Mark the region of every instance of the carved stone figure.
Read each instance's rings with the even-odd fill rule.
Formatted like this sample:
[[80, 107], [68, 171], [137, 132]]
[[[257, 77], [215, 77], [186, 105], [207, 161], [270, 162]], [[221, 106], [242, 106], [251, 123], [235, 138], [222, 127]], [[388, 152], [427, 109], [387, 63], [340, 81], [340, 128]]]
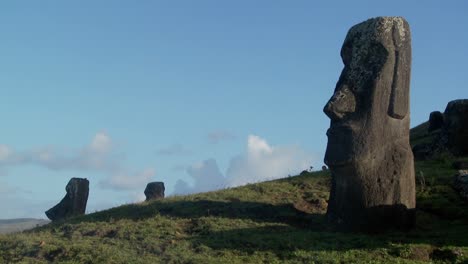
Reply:
[[447, 136], [447, 146], [452, 153], [457, 156], [461, 156], [468, 155], [468, 99], [460, 99], [449, 102], [444, 112], [444, 119], [445, 121], [444, 126], [445, 132]]
[[45, 212], [48, 218], [53, 221], [62, 219], [67, 218], [72, 216], [81, 215], [85, 214], [88, 196], [89, 194], [89, 182], [87, 179], [79, 178], [72, 178], [66, 186], [66, 194], [64, 198], [57, 205]]
[[346, 230], [378, 231], [388, 228], [400, 228], [405, 229], [411, 227], [414, 221], [415, 195], [415, 181], [412, 151], [409, 142], [409, 95], [411, 56], [411, 37], [408, 23], [402, 17], [377, 17], [353, 26], [346, 36], [341, 52], [344, 68], [338, 81], [333, 95], [324, 108], [324, 112], [331, 120], [330, 128], [327, 132], [328, 142], [324, 162], [329, 166], [332, 176], [332, 186], [327, 213], [329, 221]]
[[429, 122], [428, 132], [431, 132], [435, 130], [440, 129], [443, 127], [444, 123], [444, 115], [439, 111], [435, 111], [430, 113]]
[[160, 199], [164, 198], [165, 194], [165, 187], [163, 182], [150, 182], [152, 183], [148, 183], [145, 189], [144, 193], [146, 197], [146, 201], [147, 201], [154, 199]]

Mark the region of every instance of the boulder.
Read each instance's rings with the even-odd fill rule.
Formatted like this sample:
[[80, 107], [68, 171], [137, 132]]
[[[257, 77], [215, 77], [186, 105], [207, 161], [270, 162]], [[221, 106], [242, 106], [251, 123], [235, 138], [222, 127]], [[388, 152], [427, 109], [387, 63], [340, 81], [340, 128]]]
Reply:
[[85, 214], [88, 196], [89, 194], [89, 182], [87, 179], [79, 178], [72, 178], [68, 183], [65, 188], [66, 194], [64, 198], [56, 205], [52, 208], [45, 212], [45, 213], [50, 220], [54, 221], [71, 217], [72, 216], [82, 215]]
[[461, 156], [468, 155], [468, 99], [460, 99], [449, 102], [444, 112], [444, 131], [447, 137], [447, 146], [453, 154], [457, 156]]
[[409, 142], [409, 99], [411, 56], [411, 35], [408, 23], [402, 17], [377, 17], [353, 26], [348, 32], [342, 47], [341, 52], [344, 68], [335, 87], [333, 95], [324, 108], [324, 112], [331, 120], [330, 127], [327, 132], [328, 140], [324, 163], [329, 167], [332, 177], [332, 185], [327, 212], [327, 219], [341, 229], [347, 230], [376, 232], [390, 228], [407, 229], [414, 224], [415, 198], [415, 183], [413, 155]]
[[443, 127], [444, 123], [444, 115], [439, 111], [435, 111], [430, 113], [429, 122], [428, 132], [431, 132], [435, 130], [440, 129]]
[[454, 189], [458, 191], [461, 196], [465, 199], [468, 199], [468, 170], [459, 170], [457, 174], [454, 176], [453, 185]]
[[164, 198], [165, 194], [165, 187], [163, 182], [150, 182], [152, 183], [148, 183], [144, 191], [144, 193], [146, 197], [146, 201], [152, 200], [155, 199], [160, 199]]

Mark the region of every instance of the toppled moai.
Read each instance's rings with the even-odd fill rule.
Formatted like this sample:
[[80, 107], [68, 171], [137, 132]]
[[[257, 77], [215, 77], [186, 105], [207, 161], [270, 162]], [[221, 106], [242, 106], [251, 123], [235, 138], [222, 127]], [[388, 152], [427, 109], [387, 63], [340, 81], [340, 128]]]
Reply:
[[152, 183], [148, 183], [144, 191], [144, 193], [146, 197], [146, 201], [152, 200], [155, 199], [160, 199], [164, 198], [165, 194], [165, 187], [163, 182], [150, 182]]
[[54, 221], [71, 217], [72, 216], [82, 215], [85, 214], [88, 196], [89, 194], [89, 182], [87, 179], [79, 178], [72, 178], [68, 183], [65, 188], [66, 194], [64, 198], [56, 205], [52, 208], [45, 212], [45, 213], [50, 220]]
[[328, 142], [324, 161], [329, 167], [332, 177], [332, 185], [327, 213], [328, 219], [340, 229], [354, 231], [379, 231], [391, 228], [402, 229], [410, 228], [414, 222], [415, 194], [415, 182], [413, 156], [409, 141], [409, 125], [410, 121], [409, 98], [411, 59], [411, 37], [409, 25], [406, 20], [400, 17], [377, 17], [353, 26], [348, 32], [341, 50], [341, 55], [344, 66], [333, 95], [324, 108], [324, 112], [331, 120], [330, 128], [327, 132]]

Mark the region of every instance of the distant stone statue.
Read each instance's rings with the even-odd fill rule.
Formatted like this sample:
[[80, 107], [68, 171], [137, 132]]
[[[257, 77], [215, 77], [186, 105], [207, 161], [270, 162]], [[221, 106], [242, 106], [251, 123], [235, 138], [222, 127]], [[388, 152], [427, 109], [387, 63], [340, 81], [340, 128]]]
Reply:
[[468, 99], [460, 99], [458, 100], [454, 100], [449, 102], [444, 112], [444, 133], [446, 133], [447, 141], [447, 146], [452, 154], [459, 156], [464, 156], [468, 155]]
[[89, 194], [89, 182], [87, 179], [79, 178], [72, 178], [66, 186], [66, 194], [64, 198], [57, 205], [45, 212], [48, 218], [53, 221], [67, 218], [72, 216], [81, 215], [85, 214], [88, 196]]
[[409, 94], [411, 55], [411, 37], [408, 23], [402, 17], [377, 17], [353, 26], [348, 32], [341, 50], [341, 56], [344, 64], [344, 68], [338, 81], [333, 95], [324, 108], [324, 112], [331, 120], [330, 128], [327, 132], [328, 142], [324, 161], [329, 167], [332, 177], [332, 185], [327, 213], [328, 219], [342, 229], [348, 230], [377, 231], [388, 228], [398, 228], [405, 229], [411, 227], [414, 221], [415, 195], [415, 181], [412, 151], [409, 142]]
[[431, 132], [438, 129], [442, 128], [444, 124], [444, 115], [439, 111], [435, 111], [430, 113], [429, 122], [428, 132]]
[[146, 195], [146, 201], [148, 201], [154, 199], [160, 199], [164, 198], [165, 194], [165, 187], [163, 182], [150, 182], [152, 183], [148, 183], [144, 191], [145, 197]]

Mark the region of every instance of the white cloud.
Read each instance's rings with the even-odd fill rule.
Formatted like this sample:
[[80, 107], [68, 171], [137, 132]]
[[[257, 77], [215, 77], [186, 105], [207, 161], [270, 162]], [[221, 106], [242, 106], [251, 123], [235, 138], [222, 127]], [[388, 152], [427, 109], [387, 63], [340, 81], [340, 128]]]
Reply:
[[112, 147], [112, 143], [111, 139], [107, 134], [103, 132], [98, 132], [94, 137], [89, 147], [90, 150], [99, 153], [106, 153], [110, 151]]
[[309, 168], [311, 164], [317, 160], [311, 155], [307, 153], [297, 146], [270, 146], [267, 141], [256, 135], [249, 135], [247, 142], [247, 148], [244, 154], [239, 155], [231, 159], [224, 178], [220, 171], [214, 159], [207, 160], [201, 163], [195, 164], [187, 170], [188, 174], [193, 178], [194, 182], [192, 186], [181, 180], [175, 184], [175, 194], [200, 192], [213, 190], [228, 187], [233, 187], [261, 181], [270, 180], [285, 177], [289, 174], [296, 174], [305, 169]]
[[154, 169], [150, 168], [138, 173], [129, 173], [127, 169], [123, 166], [123, 161], [122, 156], [115, 153], [113, 141], [107, 133], [103, 132], [98, 132], [93, 137], [90, 143], [76, 150], [65, 151], [60, 151], [51, 146], [43, 147], [20, 152], [16, 152], [4, 145], [0, 145], [0, 175], [5, 174], [8, 167], [26, 165], [34, 165], [47, 168], [47, 169], [61, 171], [76, 171], [97, 172], [107, 174], [107, 178], [99, 184], [103, 188], [122, 190], [130, 190], [143, 187], [155, 174]]
[[208, 191], [223, 188], [225, 181], [225, 179], [220, 171], [216, 161], [213, 159], [209, 159], [202, 162], [197, 163], [187, 168], [187, 173], [193, 178], [194, 182], [194, 186], [189, 186], [185, 181], [179, 180], [176, 184], [174, 188], [174, 194], [181, 194]]
[[285, 177], [289, 174], [295, 174], [309, 167], [314, 158], [297, 146], [284, 146], [272, 147], [263, 139], [254, 135], [249, 135], [246, 154], [236, 157], [232, 159], [226, 173], [227, 177], [226, 185], [232, 187], [260, 181], [275, 179]]
[[209, 142], [215, 144], [216, 144], [222, 141], [232, 140], [236, 138], [233, 134], [227, 131], [221, 130], [216, 130], [218, 131], [213, 131], [209, 133], [208, 133], [207, 137]]
[[135, 190], [139, 189], [144, 190], [146, 184], [150, 182], [152, 178], [156, 175], [154, 168], [148, 168], [140, 172], [130, 174], [124, 171], [122, 172], [118, 172], [104, 180], [100, 182], [100, 187], [105, 189], [126, 190]]
[[111, 152], [112, 146], [112, 140], [105, 132], [98, 132], [93, 138], [90, 144], [83, 147], [81, 149], [63, 152], [51, 146], [37, 148], [24, 151], [15, 151], [9, 147], [4, 145], [0, 145], [0, 165], [4, 167], [26, 165], [35, 165], [47, 168], [53, 170], [97, 171], [105, 172], [114, 171], [120, 169], [119, 164], [121, 161], [117, 154]]

